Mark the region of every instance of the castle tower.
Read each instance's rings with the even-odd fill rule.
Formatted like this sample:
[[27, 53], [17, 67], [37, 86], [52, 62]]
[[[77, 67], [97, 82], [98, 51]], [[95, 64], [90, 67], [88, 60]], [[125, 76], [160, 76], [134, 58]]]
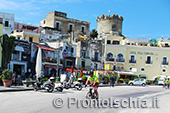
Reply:
[[117, 15], [113, 14], [112, 16], [108, 15], [104, 15], [102, 13], [100, 19], [98, 16], [96, 20], [97, 22], [97, 28], [98, 34], [104, 33], [107, 34], [114, 33], [112, 34], [122, 35], [122, 26], [123, 18], [121, 15], [120, 17], [116, 14]]

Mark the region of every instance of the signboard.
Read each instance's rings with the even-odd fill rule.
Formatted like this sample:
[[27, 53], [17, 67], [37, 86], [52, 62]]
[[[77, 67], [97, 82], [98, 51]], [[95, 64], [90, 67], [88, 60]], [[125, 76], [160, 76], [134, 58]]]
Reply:
[[65, 48], [63, 51], [63, 56], [66, 57], [67, 55], [67, 50]]
[[104, 69], [106, 70], [110, 70], [110, 64], [105, 64]]

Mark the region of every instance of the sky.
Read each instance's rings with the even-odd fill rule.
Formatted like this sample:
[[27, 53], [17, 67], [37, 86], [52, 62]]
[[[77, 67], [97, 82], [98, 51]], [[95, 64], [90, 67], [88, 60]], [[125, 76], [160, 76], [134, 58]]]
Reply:
[[[109, 15], [117, 14], [124, 17], [123, 24], [122, 33], [125, 37], [132, 38], [152, 38], [157, 39], [162, 37], [163, 35], [164, 39], [170, 39], [170, 0], [1, 0], [0, 3], [0, 12], [14, 14], [15, 16], [15, 22], [20, 22], [37, 26], [39, 26], [40, 20], [46, 18], [46, 14], [47, 14], [54, 11], [59, 11], [67, 13], [67, 17], [70, 18], [86, 21], [90, 22], [90, 31], [95, 28], [97, 31], [97, 26], [96, 17], [102, 15], [100, 14]], [[111, 10], [111, 12], [108, 11]]]

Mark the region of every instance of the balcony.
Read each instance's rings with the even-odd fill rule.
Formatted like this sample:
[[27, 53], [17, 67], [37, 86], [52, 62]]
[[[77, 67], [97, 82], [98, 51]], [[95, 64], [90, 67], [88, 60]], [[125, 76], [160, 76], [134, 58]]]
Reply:
[[90, 59], [90, 57], [82, 56], [81, 57], [81, 58]]
[[144, 63], [148, 64], [152, 64], [154, 62], [152, 61], [147, 61]]
[[107, 58], [106, 61], [114, 61], [114, 58]]
[[13, 54], [12, 59], [12, 60], [16, 61], [20, 61], [20, 55], [18, 54]]
[[45, 62], [57, 63], [57, 58], [50, 58], [46, 57], [48, 58], [43, 57], [42, 61]]
[[125, 62], [125, 59], [116, 59], [116, 62]]
[[129, 60], [129, 63], [136, 63], [136, 60]]
[[170, 63], [168, 62], [162, 62], [162, 65], [168, 65]]

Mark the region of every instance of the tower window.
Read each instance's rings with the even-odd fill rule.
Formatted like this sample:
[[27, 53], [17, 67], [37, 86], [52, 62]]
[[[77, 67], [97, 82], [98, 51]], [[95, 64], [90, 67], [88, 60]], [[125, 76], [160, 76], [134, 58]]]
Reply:
[[5, 27], [8, 27], [9, 25], [9, 21], [5, 21]]
[[85, 28], [83, 26], [82, 28], [82, 32], [84, 33], [85, 32]]
[[111, 44], [111, 40], [107, 40], [107, 44]]
[[56, 29], [59, 30], [59, 23], [56, 23]]

